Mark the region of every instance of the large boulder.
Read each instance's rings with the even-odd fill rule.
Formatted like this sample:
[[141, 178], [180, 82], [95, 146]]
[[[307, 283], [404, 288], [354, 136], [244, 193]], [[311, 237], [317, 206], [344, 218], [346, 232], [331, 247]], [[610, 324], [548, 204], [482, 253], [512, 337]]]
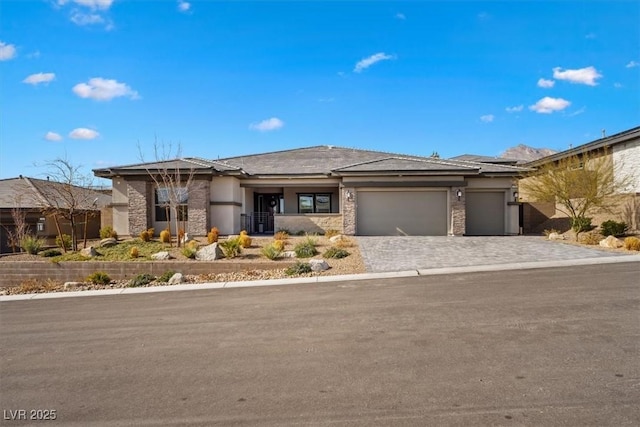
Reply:
[[222, 250], [217, 242], [211, 244], [198, 249], [195, 256], [196, 260], [207, 261], [212, 261], [224, 258], [224, 254]]
[[623, 246], [623, 242], [618, 239], [612, 235], [608, 236], [604, 239], [599, 242], [599, 246], [607, 248], [619, 248]]
[[324, 271], [329, 269], [329, 266], [325, 260], [321, 259], [311, 259], [309, 261], [312, 271], [316, 271], [316, 272], [320, 271]]
[[168, 260], [172, 258], [172, 257], [168, 251], [162, 251], [151, 255], [151, 259], [156, 260]]
[[179, 273], [176, 273], [169, 279], [168, 284], [170, 285], [174, 285], [178, 284], [183, 283], [184, 279], [184, 278], [183, 274], [178, 272]]
[[101, 240], [99, 245], [101, 246], [99, 247], [110, 247], [114, 246], [118, 244], [117, 239], [113, 238], [114, 237], [110, 237]]
[[90, 246], [86, 248], [83, 248], [80, 252], [81, 255], [85, 257], [90, 258], [95, 257], [99, 255], [93, 246]]

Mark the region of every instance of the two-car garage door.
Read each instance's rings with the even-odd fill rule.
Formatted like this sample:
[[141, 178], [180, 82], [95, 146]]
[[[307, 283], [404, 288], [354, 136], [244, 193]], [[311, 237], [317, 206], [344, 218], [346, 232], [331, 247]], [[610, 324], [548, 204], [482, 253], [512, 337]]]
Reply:
[[359, 191], [357, 202], [357, 235], [447, 235], [447, 191], [423, 191], [396, 190], [392, 191]]

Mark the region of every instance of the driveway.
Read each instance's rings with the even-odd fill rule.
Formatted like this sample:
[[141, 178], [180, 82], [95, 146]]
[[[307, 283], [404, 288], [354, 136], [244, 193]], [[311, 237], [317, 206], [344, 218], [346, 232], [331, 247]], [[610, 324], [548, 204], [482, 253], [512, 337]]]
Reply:
[[367, 272], [379, 272], [400, 271], [435, 268], [472, 266], [540, 261], [556, 261], [603, 257], [622, 256], [619, 253], [554, 241], [549, 241], [539, 236], [492, 236], [484, 237], [412, 236], [357, 236]]

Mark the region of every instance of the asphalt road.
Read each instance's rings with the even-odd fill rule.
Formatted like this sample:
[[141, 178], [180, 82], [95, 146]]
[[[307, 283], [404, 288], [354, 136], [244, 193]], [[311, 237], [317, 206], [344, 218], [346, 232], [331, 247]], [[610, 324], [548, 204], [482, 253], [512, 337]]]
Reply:
[[[556, 425], [605, 426], [640, 425], [640, 263], [611, 265], [268, 287], [7, 302], [0, 303], [0, 378], [2, 425], [307, 425], [463, 425]], [[45, 415], [31, 410], [55, 410], [56, 422], [9, 421], [24, 409], [27, 417]]]

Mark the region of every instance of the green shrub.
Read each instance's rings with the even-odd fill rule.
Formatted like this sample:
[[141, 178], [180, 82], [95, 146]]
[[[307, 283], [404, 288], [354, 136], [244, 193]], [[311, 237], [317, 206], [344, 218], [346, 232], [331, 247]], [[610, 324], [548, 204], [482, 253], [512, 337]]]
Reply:
[[578, 233], [580, 232], [589, 231], [593, 229], [594, 228], [591, 223], [592, 219], [587, 217], [575, 217], [577, 218], [572, 218], [571, 223], [571, 227], [573, 231]]
[[35, 236], [31, 235], [26, 235], [21, 239], [20, 246], [23, 250], [29, 254], [36, 255], [41, 249], [44, 245], [44, 240]]
[[[271, 260], [274, 260], [280, 257], [282, 253], [282, 249], [280, 249], [276, 247], [275, 242], [274, 243], [266, 246], [261, 249], [261, 251], [262, 255]], [[281, 242], [283, 241], [278, 241]]]
[[181, 251], [182, 255], [190, 259], [195, 259], [197, 251], [197, 246], [188, 244], [184, 246], [183, 247]]
[[128, 286], [131, 287], [138, 287], [145, 286], [152, 282], [155, 278], [155, 277], [147, 273], [143, 273], [136, 276], [129, 282]]
[[111, 281], [111, 279], [107, 273], [98, 271], [99, 272], [95, 272], [87, 277], [87, 281], [93, 284], [102, 285], [108, 285]]
[[601, 232], [603, 236], [607, 236], [611, 235], [617, 237], [622, 236], [626, 233], [628, 229], [628, 225], [624, 222], [617, 222], [613, 220], [604, 221], [601, 225]]
[[46, 257], [52, 257], [61, 256], [62, 254], [62, 252], [58, 249], [49, 249], [42, 252], [41, 256]]
[[640, 251], [640, 239], [636, 237], [631, 236], [624, 239], [623, 244], [624, 244], [624, 248], [628, 250]]
[[308, 240], [307, 241], [298, 243], [294, 248], [295, 253], [298, 258], [309, 258], [314, 256], [318, 254], [318, 252], [313, 243]]
[[55, 242], [57, 246], [65, 250], [67, 250], [71, 249], [72, 245], [72, 239], [70, 235], [66, 234], [62, 234], [62, 236], [56, 236]]
[[330, 247], [330, 248], [326, 250], [323, 254], [324, 259], [325, 258], [330, 258], [339, 259], [344, 258], [350, 255], [351, 254], [347, 251], [343, 249], [335, 247]]
[[580, 242], [584, 244], [591, 245], [598, 245], [601, 240], [602, 240], [603, 236], [598, 232], [592, 231], [593, 232], [586, 233], [581, 236], [580, 237]]
[[112, 237], [117, 239], [118, 237], [117, 232], [115, 232], [111, 226], [106, 226], [102, 228], [101, 228], [99, 232], [100, 237], [101, 239], [110, 238]]
[[171, 270], [169, 270], [167, 271], [157, 278], [157, 281], [163, 283], [167, 283], [176, 272]]
[[296, 261], [296, 263], [285, 270], [285, 274], [289, 276], [295, 275], [299, 275], [307, 273], [309, 273], [312, 271], [311, 266], [309, 263], [305, 263], [298, 261]]
[[239, 236], [235, 238], [229, 239], [219, 243], [220, 246], [226, 258], [234, 258], [241, 254], [242, 248]]

